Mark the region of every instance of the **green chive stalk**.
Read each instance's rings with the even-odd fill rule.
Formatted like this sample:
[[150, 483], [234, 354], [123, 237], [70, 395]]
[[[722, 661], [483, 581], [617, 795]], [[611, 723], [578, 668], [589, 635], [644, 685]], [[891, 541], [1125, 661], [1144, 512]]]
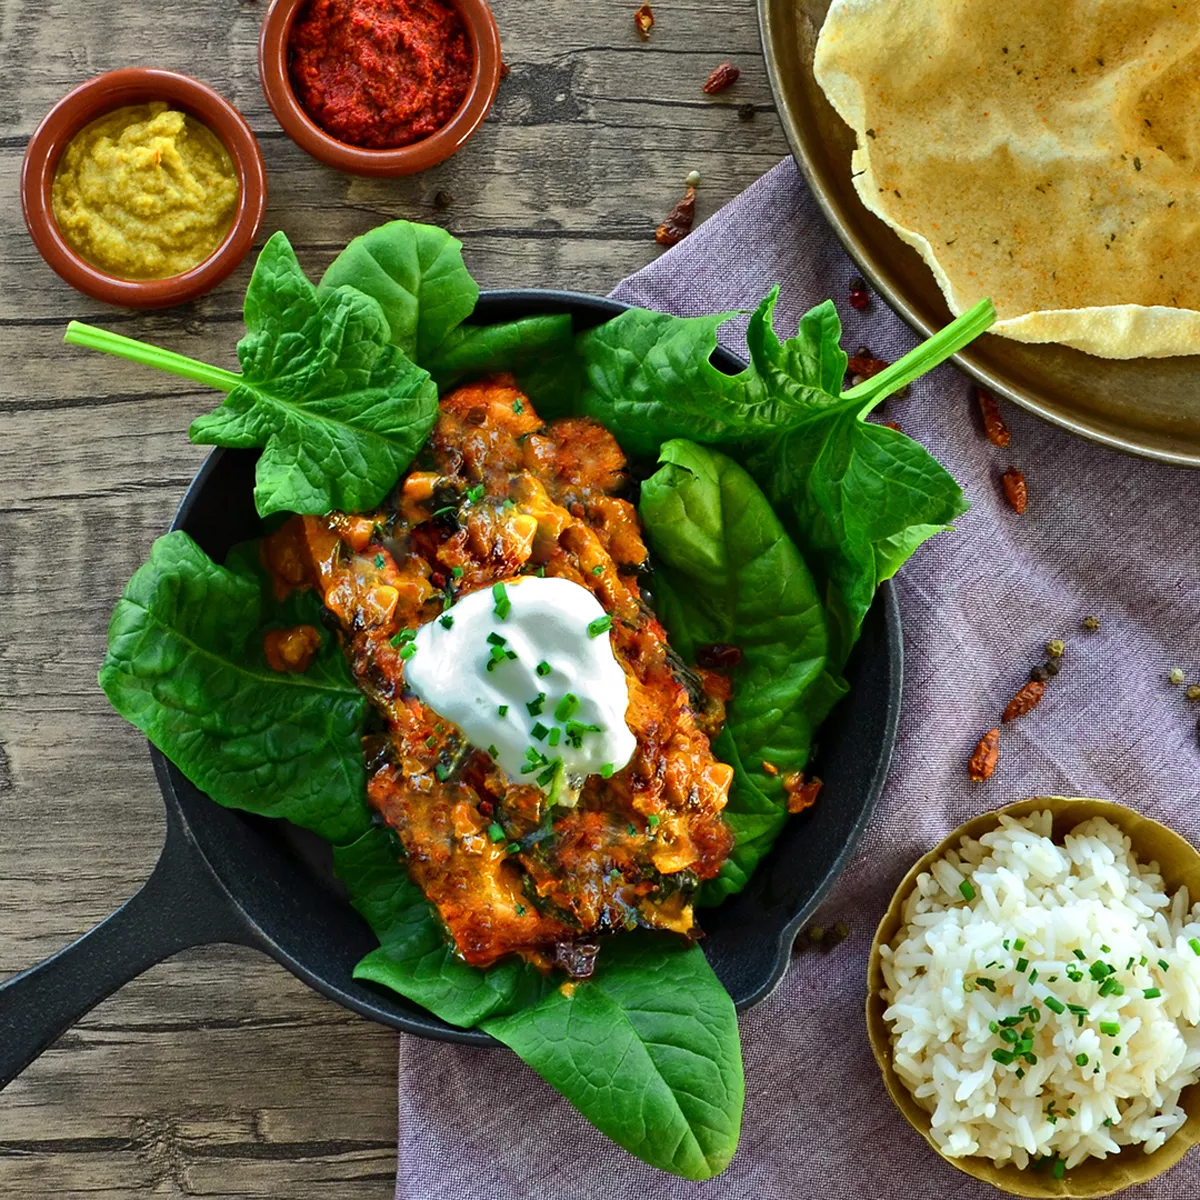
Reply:
[[162, 370], [227, 393], [241, 382], [240, 375], [161, 348], [77, 321], [70, 321], [63, 342], [99, 351]]

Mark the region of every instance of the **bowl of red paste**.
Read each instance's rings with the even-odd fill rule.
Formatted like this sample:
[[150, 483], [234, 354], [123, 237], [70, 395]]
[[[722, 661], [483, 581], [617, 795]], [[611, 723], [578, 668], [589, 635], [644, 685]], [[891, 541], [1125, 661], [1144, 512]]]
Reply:
[[273, 0], [263, 21], [259, 47], [260, 76], [268, 103], [288, 136], [311, 155], [340, 170], [362, 175], [395, 176], [414, 173], [441, 162], [457, 151], [478, 127], [492, 106], [501, 76], [501, 50], [496, 22], [485, 0]]

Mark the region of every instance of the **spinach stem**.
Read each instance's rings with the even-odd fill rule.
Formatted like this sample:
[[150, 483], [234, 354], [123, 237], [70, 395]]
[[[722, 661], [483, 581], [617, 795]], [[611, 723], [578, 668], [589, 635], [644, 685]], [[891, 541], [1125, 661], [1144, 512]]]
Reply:
[[944, 328], [880, 373], [841, 394], [843, 400], [862, 400], [864, 415], [889, 395], [897, 391], [908, 383], [932, 370], [988, 329], [996, 319], [995, 308], [989, 299], [984, 299]]
[[76, 321], [70, 321], [63, 342], [108, 353], [138, 363], [154, 367], [227, 393], [241, 382], [240, 375], [131, 338]]

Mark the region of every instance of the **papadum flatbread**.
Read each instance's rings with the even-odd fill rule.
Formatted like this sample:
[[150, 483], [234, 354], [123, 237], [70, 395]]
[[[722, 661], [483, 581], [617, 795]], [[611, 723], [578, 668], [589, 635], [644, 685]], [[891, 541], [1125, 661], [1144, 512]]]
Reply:
[[1108, 358], [1156, 357], [1200, 353], [1200, 0], [833, 0], [815, 51], [815, 76], [839, 114], [857, 133], [854, 183], [864, 203], [924, 256], [956, 315], [988, 295], [1001, 318], [991, 331], [1026, 342], [1059, 342]]

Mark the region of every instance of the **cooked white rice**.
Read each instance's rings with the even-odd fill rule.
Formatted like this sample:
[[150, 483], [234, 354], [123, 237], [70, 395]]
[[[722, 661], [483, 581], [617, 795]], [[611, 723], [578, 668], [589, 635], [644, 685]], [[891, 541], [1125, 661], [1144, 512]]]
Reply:
[[[1168, 897], [1156, 863], [1139, 864], [1125, 835], [1107, 820], [1093, 819], [1075, 827], [1061, 845], [1052, 840], [1052, 814], [1043, 811], [1018, 821], [1002, 817], [1001, 827], [976, 841], [967, 839], [919, 876], [895, 939], [881, 949], [895, 1070], [920, 1104], [932, 1114], [932, 1136], [948, 1156], [979, 1155], [1023, 1168], [1047, 1156], [1069, 1169], [1089, 1156], [1104, 1157], [1134, 1144], [1151, 1153], [1184, 1124], [1179, 1092], [1200, 1076], [1200, 939], [1200, 905], [1190, 909], [1186, 888]], [[1106, 964], [1123, 992], [1100, 995]]]

